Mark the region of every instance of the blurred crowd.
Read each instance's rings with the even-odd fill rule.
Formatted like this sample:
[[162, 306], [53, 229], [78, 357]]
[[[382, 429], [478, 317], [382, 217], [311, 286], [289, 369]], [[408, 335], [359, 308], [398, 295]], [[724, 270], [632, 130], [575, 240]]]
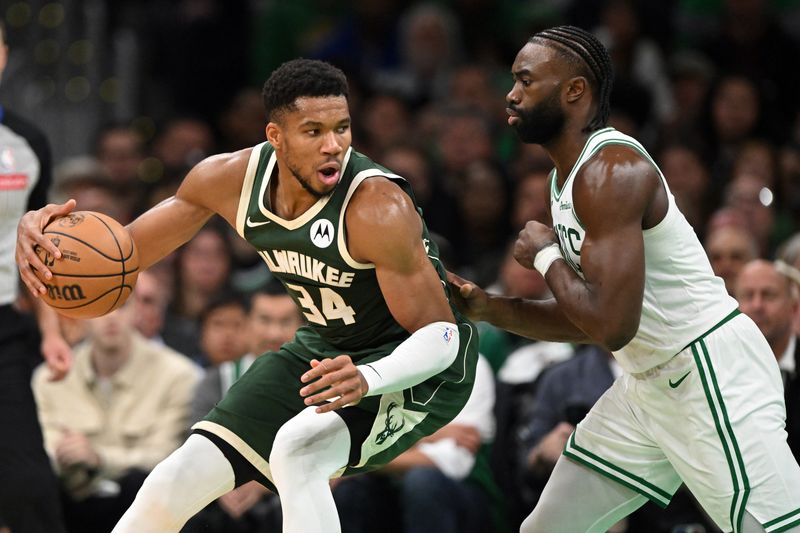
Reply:
[[[527, 220], [547, 220], [549, 158], [539, 147], [519, 143], [506, 124], [505, 102], [514, 53], [535, 30], [567, 22], [592, 30], [610, 50], [615, 74], [610, 125], [642, 141], [661, 170], [678, 204], [704, 244], [713, 270], [766, 335], [784, 374], [790, 445], [800, 460], [800, 382], [796, 370], [800, 324], [800, 100], [794, 92], [800, 84], [800, 2], [756, 0], [645, 1], [623, 0], [455, 0], [435, 2], [295, 0], [291, 1], [175, 0], [168, 2], [112, 2], [107, 11], [109, 32], [134, 32], [141, 80], [131, 116], [117, 117], [106, 109], [83, 154], [57, 159], [51, 200], [77, 199], [77, 209], [101, 211], [124, 223], [173, 194], [190, 167], [208, 155], [245, 148], [263, 141], [265, 123], [259, 84], [280, 61], [298, 56], [326, 59], [347, 71], [351, 86], [354, 148], [408, 179], [448, 268], [498, 293], [529, 299], [549, 296], [542, 276], [517, 264], [509, 251], [515, 236]], [[33, 379], [47, 449], [60, 478], [70, 533], [106, 532], [130, 501], [146, 472], [182, 442], [190, 425], [207, 411], [257, 356], [289, 339], [303, 319], [254, 251], [230, 228], [214, 219], [185, 246], [140, 276], [131, 302], [108, 317], [89, 321], [64, 319], [63, 327], [77, 358], [69, 379], [55, 385], [39, 372]], [[482, 324], [480, 346], [486, 372], [471, 411], [376, 474], [335, 482], [344, 532], [512, 531], [532, 508], [573, 427], [622, 370], [600, 348], [531, 341]], [[280, 530], [280, 504], [259, 485], [252, 483], [222, 498], [187, 525], [185, 531], [262, 533]], [[718, 531], [686, 493], [680, 492], [666, 511], [647, 505], [614, 530], [634, 532]], [[11, 52], [24, 27], [9, 22]]]

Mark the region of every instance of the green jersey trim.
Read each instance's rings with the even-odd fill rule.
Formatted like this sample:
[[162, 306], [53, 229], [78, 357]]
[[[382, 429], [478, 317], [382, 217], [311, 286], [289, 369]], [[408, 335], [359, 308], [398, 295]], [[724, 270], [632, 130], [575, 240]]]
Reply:
[[573, 432], [568, 441], [563, 454], [573, 460], [616, 482], [621, 484], [644, 496], [661, 507], [666, 508], [673, 496], [666, 491], [642, 478], [637, 476], [577, 445], [575, 441], [575, 432]]
[[242, 187], [237, 212], [236, 225], [236, 229], [240, 236], [244, 237], [245, 225], [248, 215], [249, 203], [256, 177], [261, 153], [267, 143], [266, 141], [253, 147], [251, 152]]
[[191, 427], [192, 430], [198, 429], [206, 431], [219, 437], [229, 444], [270, 481], [273, 482], [270, 465], [267, 460], [263, 457], [240, 437], [235, 433], [226, 427], [211, 421], [201, 420]]
[[340, 211], [339, 228], [337, 239], [337, 245], [341, 256], [350, 267], [361, 270], [374, 269], [375, 265], [372, 263], [362, 263], [355, 260], [349, 253], [345, 239], [345, 215], [350, 201], [358, 186], [367, 178], [381, 176], [393, 179], [403, 179], [401, 176], [387, 172], [377, 168], [371, 168], [362, 171], [355, 175], [351, 182]]
[[[318, 215], [332, 197], [332, 193], [325, 195], [297, 218], [290, 220], [283, 219], [267, 208], [264, 202], [268, 187], [273, 174], [273, 169], [276, 162], [276, 154], [273, 150], [266, 170], [263, 175], [260, 190], [258, 196], [258, 207], [262, 214], [271, 221], [276, 223], [288, 230], [295, 230], [303, 226]], [[352, 150], [352, 146], [346, 153], [340, 173], [340, 179], [344, 175]]]
[[767, 533], [778, 533], [800, 524], [800, 508], [799, 508], [770, 521], [769, 521], [763, 525]]
[[690, 347], [691, 348], [717, 432], [721, 441], [730, 472], [733, 486], [733, 496], [731, 501], [730, 514], [731, 526], [734, 533], [741, 532], [741, 526], [750, 490], [749, 482], [740, 450], [732, 428], [706, 345], [702, 338]]
[[599, 134], [614, 129], [610, 127], [604, 128], [594, 132], [588, 137], [584, 146], [579, 156], [576, 161], [575, 165], [570, 172], [560, 190], [559, 189], [557, 184], [558, 178], [557, 170], [555, 168], [553, 174], [554, 178], [552, 181], [552, 192], [556, 201], [559, 201], [564, 189], [571, 178], [573, 177], [581, 163], [582, 158], [592, 138]]

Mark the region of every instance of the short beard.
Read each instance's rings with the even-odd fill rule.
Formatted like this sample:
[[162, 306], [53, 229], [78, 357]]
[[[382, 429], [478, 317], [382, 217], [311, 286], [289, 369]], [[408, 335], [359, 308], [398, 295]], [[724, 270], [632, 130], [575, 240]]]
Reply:
[[306, 191], [316, 198], [319, 199], [326, 195], [326, 193], [321, 193], [313, 189], [309, 181], [302, 177], [299, 171], [287, 163], [287, 166], [294, 177]]
[[552, 91], [551, 95], [535, 107], [528, 110], [524, 110], [510, 106], [517, 113], [520, 119], [514, 126], [517, 134], [521, 141], [527, 144], [537, 144], [544, 145], [550, 142], [562, 132], [565, 121], [565, 116], [559, 101], [559, 86]]

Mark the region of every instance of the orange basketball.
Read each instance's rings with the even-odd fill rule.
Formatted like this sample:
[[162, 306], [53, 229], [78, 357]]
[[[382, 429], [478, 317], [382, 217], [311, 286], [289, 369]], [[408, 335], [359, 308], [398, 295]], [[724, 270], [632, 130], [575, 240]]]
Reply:
[[36, 253], [53, 274], [52, 279], [45, 281], [47, 293], [41, 299], [61, 314], [75, 318], [94, 318], [108, 313], [122, 305], [132, 292], [139, 270], [138, 252], [128, 231], [119, 223], [106, 215], [90, 211], [77, 211], [51, 221], [42, 232], [58, 247], [62, 254], [61, 259], [56, 259], [39, 247]]

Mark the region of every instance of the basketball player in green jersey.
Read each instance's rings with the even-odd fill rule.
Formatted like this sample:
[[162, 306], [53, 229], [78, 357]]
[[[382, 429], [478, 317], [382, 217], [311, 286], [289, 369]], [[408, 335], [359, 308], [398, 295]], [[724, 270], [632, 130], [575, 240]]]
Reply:
[[768, 345], [753, 322], [739, 312], [720, 278], [716, 278], [695, 234], [678, 209], [661, 172], [638, 141], [606, 126], [612, 77], [609, 54], [591, 33], [564, 25], [535, 34], [519, 52], [512, 67], [514, 85], [507, 96], [509, 121], [524, 142], [542, 144], [556, 166], [550, 177], [550, 212], [553, 228], [532, 220], [523, 229], [514, 249], [518, 262], [543, 274], [554, 297], [543, 302], [489, 296], [470, 282], [451, 276], [469, 316], [535, 339], [595, 343], [610, 349], [624, 371], [573, 432], [533, 513], [522, 523], [522, 532], [563, 533], [602, 532], [649, 499], [665, 507], [681, 483], [685, 483], [720, 528], [729, 532], [800, 531], [800, 470], [786, 443], [785, 412], [780, 373]]
[[[338, 69], [319, 61], [293, 60], [274, 71], [264, 86], [267, 142], [247, 150], [212, 157], [198, 164], [187, 176], [176, 195], [143, 214], [129, 226], [145, 269], [185, 242], [216, 212], [256, 247], [273, 274], [283, 282], [310, 324], [279, 350], [259, 357], [207, 417], [196, 425], [185, 444], [156, 467], [145, 482], [134, 503], [113, 531], [117, 533], [177, 533], [189, 517], [229, 490], [254, 479], [280, 493], [286, 533], [335, 532], [341, 530], [328, 480], [335, 476], [371, 470], [385, 464], [418, 440], [448, 423], [461, 410], [471, 392], [477, 357], [477, 340], [473, 326], [450, 307], [444, 271], [405, 181], [352, 149], [346, 78]], [[41, 295], [42, 282], [30, 267], [47, 277], [47, 270], [32, 251], [37, 243], [58, 256], [58, 250], [40, 234], [48, 220], [75, 207], [72, 202], [26, 214], [19, 227], [17, 252], [27, 286]]]

